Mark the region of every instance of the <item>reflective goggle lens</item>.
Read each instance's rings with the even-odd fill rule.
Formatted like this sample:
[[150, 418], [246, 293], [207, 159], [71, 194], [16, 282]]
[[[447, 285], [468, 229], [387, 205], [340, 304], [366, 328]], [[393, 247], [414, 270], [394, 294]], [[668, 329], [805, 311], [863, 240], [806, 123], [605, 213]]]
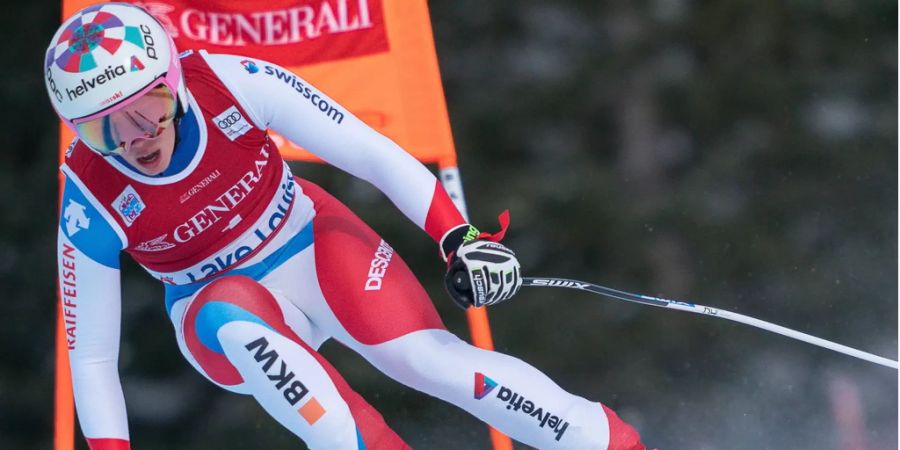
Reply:
[[159, 85], [139, 97], [126, 106], [107, 115], [74, 125], [79, 137], [85, 144], [104, 155], [121, 154], [135, 141], [139, 139], [150, 139], [158, 136], [171, 124], [175, 117], [177, 106], [175, 97], [168, 87], [164, 85]]

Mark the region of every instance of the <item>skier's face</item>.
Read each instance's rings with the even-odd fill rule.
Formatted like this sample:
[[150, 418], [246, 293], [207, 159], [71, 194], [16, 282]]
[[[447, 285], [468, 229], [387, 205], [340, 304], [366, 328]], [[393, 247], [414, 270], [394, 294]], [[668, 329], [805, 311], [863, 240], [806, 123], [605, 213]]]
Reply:
[[174, 126], [168, 126], [159, 135], [153, 138], [141, 139], [135, 140], [121, 156], [132, 166], [136, 168], [146, 175], [153, 176], [162, 173], [170, 164], [175, 145], [175, 138], [176, 134]]

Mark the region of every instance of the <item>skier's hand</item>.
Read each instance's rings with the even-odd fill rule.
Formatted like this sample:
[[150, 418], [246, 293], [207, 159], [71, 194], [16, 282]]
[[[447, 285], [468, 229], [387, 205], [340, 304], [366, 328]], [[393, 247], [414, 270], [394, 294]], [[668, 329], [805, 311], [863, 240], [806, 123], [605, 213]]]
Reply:
[[463, 309], [473, 306], [477, 307], [499, 303], [512, 297], [521, 287], [520, 265], [513, 251], [498, 242], [504, 235], [509, 222], [508, 212], [504, 212], [500, 217], [502, 230], [497, 234], [481, 233], [471, 225], [464, 225], [448, 232], [441, 241], [441, 253], [448, 265], [448, 269], [445, 278], [445, 286], [452, 299]]
[[463, 244], [452, 256], [445, 279], [445, 285], [449, 294], [458, 305], [465, 309], [471, 306], [477, 307], [496, 304], [512, 297], [521, 287], [520, 265], [514, 253], [501, 243], [485, 240], [474, 240]]

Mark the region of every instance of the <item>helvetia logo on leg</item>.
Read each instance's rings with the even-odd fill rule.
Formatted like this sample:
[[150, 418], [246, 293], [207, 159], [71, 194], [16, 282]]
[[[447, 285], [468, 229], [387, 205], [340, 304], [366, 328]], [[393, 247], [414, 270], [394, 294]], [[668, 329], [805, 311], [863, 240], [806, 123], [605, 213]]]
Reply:
[[486, 397], [499, 386], [495, 398], [507, 403], [505, 408], [508, 410], [517, 411], [532, 417], [537, 421], [540, 428], [548, 428], [554, 432], [556, 441], [560, 441], [569, 426], [569, 422], [530, 400], [509, 388], [500, 384], [481, 373], [475, 372], [474, 398], [480, 400]]

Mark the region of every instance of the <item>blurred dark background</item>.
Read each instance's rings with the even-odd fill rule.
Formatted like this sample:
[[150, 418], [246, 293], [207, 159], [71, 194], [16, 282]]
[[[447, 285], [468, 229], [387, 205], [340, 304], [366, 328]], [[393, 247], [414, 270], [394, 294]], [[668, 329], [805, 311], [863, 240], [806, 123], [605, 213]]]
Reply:
[[[729, 309], [897, 359], [897, 154], [897, 2], [886, 0], [797, 0], [511, 1], [444, 0], [428, 2], [472, 221], [488, 231], [496, 227], [496, 214], [509, 207], [513, 221], [506, 243], [519, 254], [526, 275], [562, 276]], [[498, 349], [531, 362], [568, 390], [610, 405], [641, 431], [645, 442], [661, 449], [896, 449], [898, 440], [897, 372], [748, 327], [714, 319], [607, 300], [570, 291], [526, 289], [512, 301], [490, 309]], [[2, 117], [9, 131], [0, 136], [0, 258], [2, 358], [0, 364], [0, 449], [51, 449], [57, 169], [57, 124], [39, 76], [43, 52], [60, 19], [57, 1], [9, 2], [3, 18]], [[178, 352], [157, 284], [126, 257], [121, 368], [135, 449], [304, 448], [248, 398], [218, 390], [188, 366]], [[398, 385], [338, 344], [326, 343], [322, 350], [416, 449], [488, 448], [485, 427], [457, 408]], [[420, 277], [452, 332], [468, 337], [464, 317], [441, 290], [442, 266], [428, 237], [405, 219], [374, 188], [327, 167], [300, 165], [294, 170], [333, 191], [389, 240]], [[834, 417], [852, 409], [856, 391], [864, 427], [859, 446], [849, 446]]]

